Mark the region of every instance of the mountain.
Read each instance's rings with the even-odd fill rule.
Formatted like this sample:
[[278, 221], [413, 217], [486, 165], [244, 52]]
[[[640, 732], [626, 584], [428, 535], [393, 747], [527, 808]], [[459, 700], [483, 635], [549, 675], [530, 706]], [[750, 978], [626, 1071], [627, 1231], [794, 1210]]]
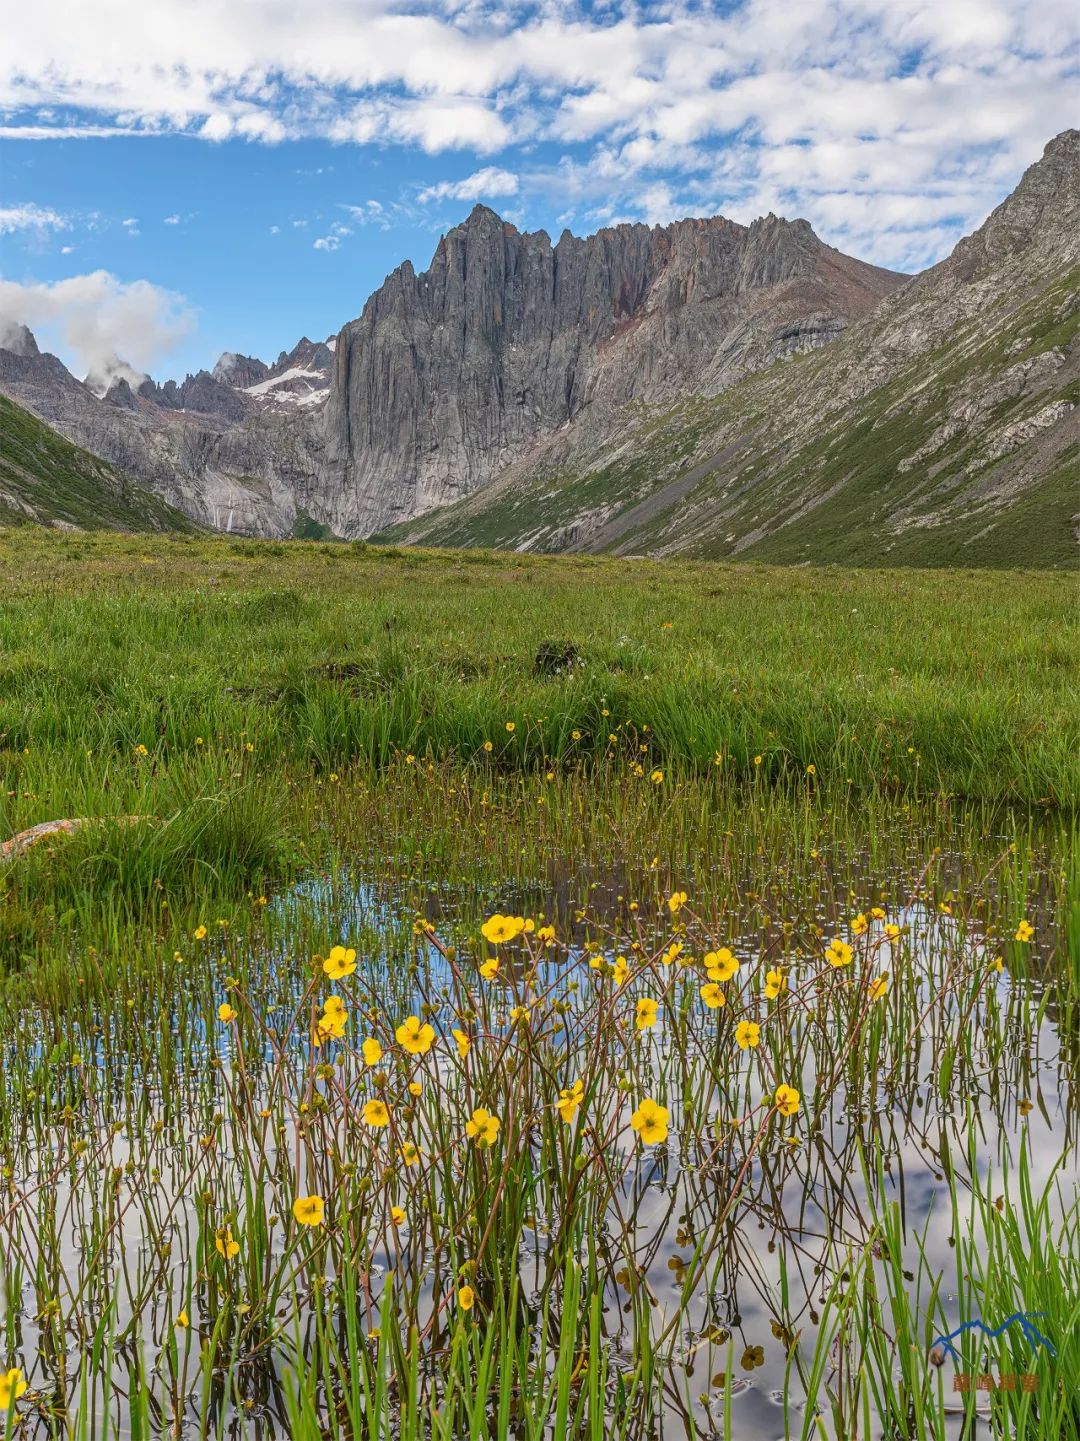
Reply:
[[257, 359], [227, 352], [220, 357], [212, 372], [215, 381], [241, 391], [262, 405], [316, 405], [326, 398], [332, 377], [337, 336], [332, 336], [321, 342], [313, 342], [304, 336], [290, 352], [282, 351], [274, 364], [268, 365]]
[[126, 478], [102, 461], [64, 439], [42, 421], [0, 395], [0, 526], [31, 522], [62, 528], [193, 532], [196, 528], [189, 518], [166, 505], [159, 497], [131, 485]]
[[824, 346], [901, 284], [904, 278], [842, 255], [820, 241], [806, 222], [766, 218], [744, 227], [722, 218], [683, 221], [663, 228], [621, 224], [581, 240], [565, 231], [554, 247], [545, 233], [524, 234], [479, 204], [465, 222], [442, 237], [428, 270], [417, 275], [408, 261], [392, 274], [338, 339], [336, 372], [326, 411], [325, 519], [342, 535], [360, 534], [478, 490], [547, 437], [586, 418], [590, 441], [620, 433], [626, 408], [669, 402], [689, 390], [712, 395], [780, 357]]
[[297, 518], [294, 494], [318, 471], [321, 442], [318, 432], [281, 407], [261, 405], [256, 399], [202, 371], [178, 384], [171, 380], [160, 386], [147, 377], [135, 390], [127, 379], [115, 379], [102, 397], [70, 374], [57, 357], [40, 352], [30, 333], [22, 326], [18, 335], [5, 337], [0, 347], [0, 392], [48, 423], [69, 440], [206, 527], [263, 537], [290, 534]]
[[554, 247], [545, 234], [523, 234], [480, 205], [441, 239], [429, 270], [417, 275], [408, 262], [392, 274], [339, 336], [318, 344], [305, 338], [270, 367], [251, 357], [225, 355], [213, 370], [163, 385], [124, 375], [101, 397], [69, 375], [54, 356], [22, 356], [0, 347], [0, 389], [81, 445], [207, 525], [263, 536], [318, 530], [351, 537], [409, 518], [482, 486], [551, 435], [578, 421], [577, 436], [618, 435], [626, 408], [669, 401], [689, 387], [713, 393], [778, 357], [821, 347], [903, 282], [903, 278], [847, 257], [820, 242], [807, 223], [768, 217], [744, 228], [722, 218], [655, 227], [623, 224], [582, 240], [566, 232]]
[[210, 371], [160, 386], [113, 366], [111, 387], [100, 397], [20, 334], [0, 344], [0, 389], [78, 444], [207, 526], [259, 535], [373, 535], [404, 542], [877, 563], [1068, 564], [1079, 443], [1080, 131], [1055, 138], [1008, 199], [942, 263], [911, 279], [853, 260], [821, 242], [807, 223], [768, 216], [744, 227], [719, 216], [658, 227], [619, 224], [586, 238], [523, 233], [481, 205], [440, 240], [426, 272], [403, 263], [370, 298], [359, 317], [325, 342], [302, 341], [272, 363], [229, 353]]
[[697, 394], [628, 419], [624, 436], [583, 451], [557, 435], [472, 498], [384, 532], [387, 539], [435, 544], [743, 557], [777, 562], [836, 561], [859, 564], [1073, 565], [1080, 454], [1080, 131], [1067, 131], [1053, 140], [1008, 198], [949, 257], [885, 298], [825, 351], [768, 367], [711, 400]]

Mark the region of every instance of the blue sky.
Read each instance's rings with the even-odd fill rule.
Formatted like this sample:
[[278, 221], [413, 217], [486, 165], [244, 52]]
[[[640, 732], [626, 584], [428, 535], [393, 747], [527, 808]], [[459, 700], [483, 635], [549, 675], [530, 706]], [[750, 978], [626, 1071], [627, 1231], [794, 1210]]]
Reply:
[[272, 358], [304, 333], [320, 338], [360, 312], [365, 298], [404, 257], [426, 266], [440, 233], [481, 200], [523, 228], [585, 232], [627, 219], [662, 224], [684, 215], [724, 213], [744, 223], [767, 211], [808, 218], [825, 240], [864, 258], [907, 271], [936, 261], [1010, 189], [1050, 136], [1080, 119], [1080, 6], [1058, 0], [797, 0], [631, 3], [627, 0], [159, 0], [135, 10], [117, 0], [40, 0], [11, 14], [0, 59], [0, 325], [23, 320], [79, 374], [116, 356], [160, 378], [209, 365], [227, 348]]

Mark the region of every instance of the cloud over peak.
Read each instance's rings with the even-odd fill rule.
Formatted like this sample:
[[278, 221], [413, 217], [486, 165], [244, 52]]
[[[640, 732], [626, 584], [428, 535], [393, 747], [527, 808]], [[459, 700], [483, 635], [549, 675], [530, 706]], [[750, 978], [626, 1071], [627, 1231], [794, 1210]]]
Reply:
[[0, 333], [22, 324], [35, 332], [44, 349], [52, 342], [73, 356], [73, 363], [100, 388], [119, 376], [138, 382], [181, 342], [194, 328], [195, 316], [184, 297], [144, 280], [123, 282], [104, 269], [50, 283], [23, 283], [0, 278]]

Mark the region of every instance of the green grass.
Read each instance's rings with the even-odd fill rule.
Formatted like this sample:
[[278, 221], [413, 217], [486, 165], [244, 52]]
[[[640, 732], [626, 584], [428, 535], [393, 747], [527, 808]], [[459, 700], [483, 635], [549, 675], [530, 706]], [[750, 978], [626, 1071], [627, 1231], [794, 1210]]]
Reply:
[[[187, 767], [193, 787], [222, 773], [226, 748], [248, 768], [270, 762], [333, 771], [354, 762], [380, 767], [405, 754], [461, 760], [483, 773], [607, 766], [634, 784], [655, 768], [805, 789], [810, 765], [814, 791], [883, 795], [940, 794], [1073, 809], [1080, 797], [1077, 712], [1073, 690], [1077, 623], [1070, 578], [1016, 573], [811, 571], [689, 563], [651, 564], [295, 544], [57, 537], [16, 530], [0, 536], [0, 754], [7, 782], [0, 791], [0, 826], [11, 832], [56, 814], [99, 813], [103, 776], [122, 814], [159, 813], [153, 797], [165, 769]], [[536, 659], [547, 643], [573, 652], [571, 665], [545, 670]]]
[[[0, 533], [0, 833], [65, 815], [94, 821], [0, 868], [0, 1335], [0, 1369], [19, 1367], [30, 1381], [8, 1433], [104, 1438], [176, 1434], [314, 1438], [706, 1437], [834, 1441], [853, 1435], [943, 1441], [952, 1368], [933, 1365], [928, 1342], [966, 1316], [1040, 1309], [1062, 1360], [1039, 1362], [1041, 1392], [998, 1405], [1001, 1441], [1059, 1441], [1074, 1425], [1075, 1205], [1070, 1206], [1080, 1010], [1073, 616], [1067, 579], [1050, 574], [817, 571], [446, 553], [318, 543], [52, 535], [23, 529]], [[637, 1141], [630, 1117], [646, 1098], [668, 1109], [668, 1137]], [[491, 913], [534, 918], [535, 929], [496, 944], [481, 929]], [[410, 1055], [396, 1033], [409, 1014], [434, 1027], [432, 1050]], [[479, 1106], [500, 1118], [494, 1145], [478, 1146], [464, 1128]], [[292, 1203], [312, 1193], [326, 1203], [321, 1225], [300, 1227]], [[357, 968], [335, 978], [322, 963], [336, 944], [356, 949]], [[348, 1012], [339, 1039], [318, 1030], [332, 994]], [[740, 969], [710, 983], [708, 956], [727, 946]], [[780, 1082], [801, 1091], [795, 1115], [776, 1110]], [[834, 936], [853, 947], [845, 967], [823, 959]], [[568, 1121], [556, 1107], [578, 1078], [583, 1092]], [[656, 1001], [656, 1025], [637, 1029], [638, 1001]], [[761, 1044], [741, 1050], [736, 1029], [752, 1019]], [[387, 1104], [387, 1126], [363, 1119], [372, 1100]], [[1012, 1365], [1011, 1338], [990, 1359]]]

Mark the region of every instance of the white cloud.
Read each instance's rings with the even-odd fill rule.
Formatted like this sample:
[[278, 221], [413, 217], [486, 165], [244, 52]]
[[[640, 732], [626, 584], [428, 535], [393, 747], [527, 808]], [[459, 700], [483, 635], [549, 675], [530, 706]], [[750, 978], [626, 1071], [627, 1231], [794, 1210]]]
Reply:
[[18, 231], [50, 230], [67, 229], [71, 227], [69, 218], [51, 209], [31, 203], [0, 207], [0, 234], [11, 233]]
[[179, 214], [172, 214], [164, 218], [164, 224], [171, 226], [176, 226], [180, 224], [181, 218]]
[[141, 233], [139, 226], [139, 220], [134, 217], [129, 217], [121, 221], [121, 225], [127, 234], [132, 237], [138, 237]]
[[333, 251], [338, 249], [343, 238], [348, 236], [352, 233], [350, 227], [340, 222], [334, 222], [329, 228], [329, 232], [326, 236], [316, 239], [313, 244], [314, 249], [325, 251]]
[[[303, 5], [273, 0], [161, 0], [134, 12], [126, 0], [42, 0], [7, 17], [0, 66], [0, 137], [183, 133], [213, 142], [303, 139], [416, 148], [430, 155], [459, 150], [487, 158], [519, 146], [513, 170], [491, 163], [461, 181], [440, 181], [421, 192], [425, 201], [514, 196], [520, 209], [542, 192], [549, 211], [659, 217], [720, 209], [740, 216], [754, 206], [805, 215], [838, 245], [869, 236], [892, 215], [905, 222], [909, 196], [932, 202], [920, 226], [929, 244], [976, 224], [1054, 133], [1077, 121], [1080, 9], [1073, 0], [831, 0], [736, 0], [721, 7], [706, 0], [605, 0], [306, 0]], [[566, 149], [568, 164], [557, 167], [551, 145]], [[524, 148], [547, 143], [541, 158]]]
[[463, 201], [475, 201], [485, 198], [493, 198], [517, 195], [519, 187], [518, 175], [508, 170], [489, 165], [458, 181], [443, 181], [421, 189], [418, 199], [423, 203], [448, 199]]
[[143, 280], [124, 283], [108, 272], [101, 270], [51, 283], [22, 283], [0, 278], [0, 332], [14, 324], [23, 324], [34, 330], [43, 346], [55, 349], [76, 373], [106, 378], [119, 374], [145, 375], [195, 328], [195, 317], [184, 297]]

